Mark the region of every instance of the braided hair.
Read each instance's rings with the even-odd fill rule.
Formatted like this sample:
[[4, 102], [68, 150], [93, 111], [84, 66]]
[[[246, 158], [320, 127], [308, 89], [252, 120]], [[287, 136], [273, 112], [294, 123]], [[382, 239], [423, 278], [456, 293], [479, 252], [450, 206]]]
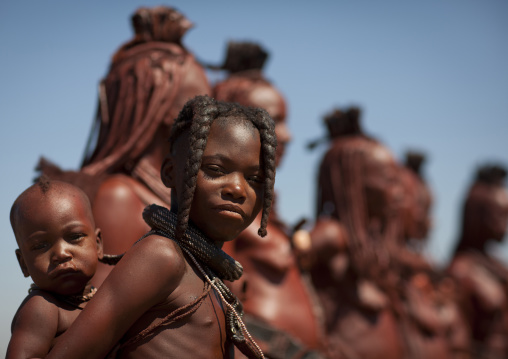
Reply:
[[339, 138], [354, 136], [366, 136], [363, 131], [361, 123], [361, 108], [356, 106], [352, 106], [344, 109], [336, 108], [334, 109], [323, 117], [323, 121], [327, 129], [327, 135], [312, 141], [307, 144], [307, 150], [314, 150], [317, 146]]
[[120, 47], [114, 55], [107, 75], [101, 82], [99, 88], [99, 102], [93, 130], [88, 141], [82, 166], [83, 172], [93, 176], [122, 172], [130, 173], [148, 147], [152, 144], [155, 134], [164, 126], [170, 126], [176, 113], [175, 106], [185, 74], [187, 64], [193, 60], [192, 56], [180, 43], [181, 38], [189, 27], [190, 22], [174, 8], [157, 7], [152, 9], [139, 8], [132, 17], [132, 25], [135, 31], [134, 38]]
[[317, 217], [321, 216], [334, 218], [344, 225], [349, 239], [349, 248], [352, 270], [360, 277], [366, 277], [384, 286], [382, 274], [391, 263], [386, 249], [388, 244], [396, 239], [398, 220], [395, 216], [387, 218], [382, 229], [377, 227], [369, 218], [369, 204], [365, 187], [366, 169], [375, 149], [385, 147], [375, 140], [363, 135], [358, 135], [334, 141], [324, 157], [319, 168], [317, 195]]
[[211, 126], [214, 120], [227, 117], [244, 119], [251, 122], [259, 131], [261, 142], [261, 149], [265, 176], [264, 183], [264, 196], [261, 223], [258, 234], [263, 237], [267, 234], [266, 228], [274, 194], [275, 170], [275, 151], [276, 147], [275, 124], [266, 111], [260, 108], [245, 107], [235, 103], [229, 103], [216, 100], [207, 96], [197, 96], [185, 104], [173, 126], [169, 141], [173, 151], [173, 145], [178, 137], [188, 130], [188, 144], [189, 152], [186, 164], [183, 192], [178, 201], [178, 221], [175, 235], [177, 239], [182, 238], [188, 224], [190, 209], [196, 187], [197, 177], [201, 164], [203, 153], [206, 147], [207, 141]]

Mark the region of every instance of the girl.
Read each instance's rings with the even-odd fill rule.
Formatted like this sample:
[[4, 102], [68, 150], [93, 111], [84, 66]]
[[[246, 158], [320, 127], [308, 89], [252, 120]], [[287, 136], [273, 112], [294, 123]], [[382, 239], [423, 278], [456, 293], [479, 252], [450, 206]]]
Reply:
[[252, 222], [262, 207], [263, 211], [259, 234], [264, 236], [273, 194], [276, 141], [273, 122], [266, 111], [219, 102], [205, 96], [199, 96], [186, 103], [175, 123], [170, 137], [171, 149], [162, 166], [161, 175], [164, 184], [172, 190], [172, 211], [155, 205], [147, 207], [143, 216], [152, 229], [129, 250], [113, 270], [90, 303], [49, 354], [48, 358], [102, 358], [110, 352], [118, 341], [116, 355], [120, 358], [158, 358], [162, 357], [223, 358], [232, 356], [232, 343], [238, 344], [251, 356], [263, 357], [259, 347], [251, 341], [235, 309], [239, 304], [223, 284], [222, 279], [235, 280], [241, 275], [242, 267], [220, 249], [225, 241], [231, 241]]

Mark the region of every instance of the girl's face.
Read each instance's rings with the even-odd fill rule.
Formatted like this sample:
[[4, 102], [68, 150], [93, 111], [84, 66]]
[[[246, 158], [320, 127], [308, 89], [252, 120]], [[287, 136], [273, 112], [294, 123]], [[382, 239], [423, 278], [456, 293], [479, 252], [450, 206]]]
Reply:
[[[190, 211], [190, 220], [211, 239], [221, 246], [222, 242], [232, 240], [251, 224], [261, 209], [264, 192], [264, 175], [261, 156], [261, 144], [259, 132], [250, 122], [241, 119], [227, 118], [219, 118], [212, 123], [206, 146], [202, 158], [201, 166], [197, 176], [197, 183]], [[181, 163], [174, 166], [176, 191], [177, 197], [182, 194], [183, 184], [179, 178], [183, 177], [183, 160], [178, 158], [179, 147], [176, 152], [174, 160]]]

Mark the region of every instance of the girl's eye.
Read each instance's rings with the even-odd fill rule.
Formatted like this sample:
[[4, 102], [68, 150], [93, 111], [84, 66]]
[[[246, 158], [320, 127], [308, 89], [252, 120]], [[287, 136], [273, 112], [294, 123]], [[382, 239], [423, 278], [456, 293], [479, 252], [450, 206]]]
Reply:
[[208, 165], [203, 167], [203, 172], [207, 175], [213, 177], [217, 177], [225, 173], [223, 169], [219, 166], [215, 165]]
[[264, 183], [264, 179], [260, 176], [249, 176], [247, 180], [252, 183], [259, 184], [260, 184]]

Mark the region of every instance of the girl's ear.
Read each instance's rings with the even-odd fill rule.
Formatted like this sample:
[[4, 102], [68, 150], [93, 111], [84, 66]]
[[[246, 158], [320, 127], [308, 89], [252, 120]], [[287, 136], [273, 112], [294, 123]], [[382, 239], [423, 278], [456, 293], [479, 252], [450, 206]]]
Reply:
[[98, 259], [103, 259], [103, 242], [101, 232], [99, 228], [98, 227], [95, 231], [96, 241], [97, 249]]
[[15, 252], [16, 256], [24, 277], [29, 277], [30, 275], [28, 271], [28, 269], [21, 252], [19, 249], [16, 249]]
[[161, 169], [161, 179], [165, 186], [169, 188], [175, 188], [175, 179], [174, 172], [175, 168], [174, 159], [173, 155], [169, 154], [165, 158], [162, 164]]

